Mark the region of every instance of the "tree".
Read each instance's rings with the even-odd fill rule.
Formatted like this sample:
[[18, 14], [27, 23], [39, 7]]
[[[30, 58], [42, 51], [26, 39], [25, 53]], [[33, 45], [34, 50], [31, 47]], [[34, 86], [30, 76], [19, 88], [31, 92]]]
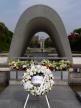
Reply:
[[40, 43], [39, 42], [38, 36], [33, 36], [32, 40], [31, 41], [29, 46], [33, 48], [39, 48], [40, 47]]
[[9, 50], [10, 45], [13, 33], [6, 27], [4, 23], [0, 22], [0, 52], [4, 52]]
[[50, 38], [48, 37], [45, 41], [45, 48], [53, 47], [53, 49], [55, 45], [54, 44]]
[[[81, 51], [81, 48], [80, 48], [81, 47], [81, 37], [80, 34], [78, 32], [76, 33], [75, 31], [77, 30], [74, 30], [73, 33], [72, 33], [68, 36], [68, 39], [69, 39], [70, 45], [71, 46], [71, 49], [72, 51], [78, 51], [79, 52]], [[78, 29], [77, 29], [78, 30]]]
[[75, 33], [79, 33], [77, 34], [81, 35], [81, 28], [77, 28], [79, 29], [76, 29], [72, 32]]

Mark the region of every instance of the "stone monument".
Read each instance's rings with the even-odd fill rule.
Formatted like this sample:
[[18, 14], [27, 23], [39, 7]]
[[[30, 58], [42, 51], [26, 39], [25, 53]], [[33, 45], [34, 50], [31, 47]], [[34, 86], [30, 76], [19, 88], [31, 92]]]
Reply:
[[35, 5], [28, 8], [28, 9], [23, 12], [16, 26], [15, 32], [13, 36], [10, 48], [9, 55], [10, 58], [17, 57], [22, 57], [24, 54], [26, 49], [29, 44], [30, 40], [31, 40], [35, 33], [42, 31], [47, 32], [45, 33], [49, 34], [50, 38], [51, 38], [53, 43], [55, 43], [56, 47], [56, 49], [60, 57], [67, 57], [67, 59], [72, 60], [72, 56], [70, 47], [66, 32], [65, 28], [62, 21], [60, 17], [55, 10], [49, 7], [50, 6], [42, 5]]

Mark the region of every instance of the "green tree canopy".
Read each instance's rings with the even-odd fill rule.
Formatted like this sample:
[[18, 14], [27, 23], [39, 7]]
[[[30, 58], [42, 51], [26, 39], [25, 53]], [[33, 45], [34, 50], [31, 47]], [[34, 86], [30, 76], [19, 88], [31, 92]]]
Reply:
[[39, 48], [40, 46], [40, 45], [39, 41], [38, 36], [33, 36], [32, 40], [31, 41], [29, 46], [32, 48]]
[[48, 37], [47, 39], [46, 37], [45, 44], [45, 48], [55, 47], [55, 46], [50, 37]]
[[77, 33], [80, 35], [81, 35], [81, 28], [77, 28], [79, 29], [76, 29], [72, 32]]
[[4, 52], [9, 50], [10, 45], [13, 33], [6, 27], [4, 23], [0, 22], [0, 52]]
[[73, 51], [77, 52], [81, 52], [81, 28], [77, 28], [79, 29], [75, 29], [68, 37], [70, 44], [72, 52]]

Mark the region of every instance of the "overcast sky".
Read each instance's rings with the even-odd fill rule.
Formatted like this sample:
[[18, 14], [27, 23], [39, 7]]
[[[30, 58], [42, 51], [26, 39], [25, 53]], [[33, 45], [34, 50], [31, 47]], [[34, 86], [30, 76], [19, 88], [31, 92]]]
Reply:
[[13, 31], [14, 31], [16, 24], [20, 16], [24, 10], [32, 5], [39, 4], [44, 4], [49, 6], [53, 8], [58, 12], [64, 23], [67, 33], [69, 33], [73, 31], [73, 29], [81, 27], [81, 0], [0, 0], [0, 21], [5, 23], [8, 28]]

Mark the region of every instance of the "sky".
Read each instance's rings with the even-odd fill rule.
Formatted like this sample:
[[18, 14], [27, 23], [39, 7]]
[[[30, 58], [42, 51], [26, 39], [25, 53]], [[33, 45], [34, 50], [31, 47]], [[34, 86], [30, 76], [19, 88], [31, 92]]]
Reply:
[[53, 8], [60, 16], [61, 17], [64, 24], [67, 32], [68, 34], [72, 32], [73, 30], [77, 28], [81, 28], [81, 0], [0, 0], [0, 22], [4, 22], [7, 27], [11, 30], [14, 31], [16, 26], [16, 24], [20, 16], [25, 10], [26, 9], [31, 6], [37, 4], [42, 4], [47, 5]]

